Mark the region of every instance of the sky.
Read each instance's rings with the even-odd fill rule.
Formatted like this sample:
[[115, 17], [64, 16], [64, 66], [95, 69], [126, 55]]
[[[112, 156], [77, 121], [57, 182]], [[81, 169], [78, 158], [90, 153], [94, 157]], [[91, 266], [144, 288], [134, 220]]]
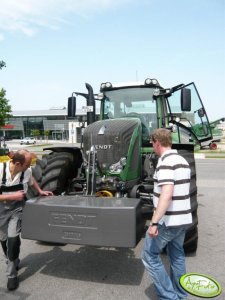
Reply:
[[148, 77], [157, 79], [163, 87], [168, 88], [183, 83], [195, 82], [211, 122], [225, 116], [225, 0], [89, 0], [0, 0], [0, 59], [6, 63], [6, 68], [0, 69], [0, 88], [6, 89], [6, 96], [13, 110], [29, 110], [48, 109], [55, 107], [67, 106], [67, 99], [74, 92], [81, 92], [86, 93], [85, 82], [89, 83], [93, 88], [95, 93], [99, 92], [100, 84], [107, 81], [114, 82], [143, 81]]

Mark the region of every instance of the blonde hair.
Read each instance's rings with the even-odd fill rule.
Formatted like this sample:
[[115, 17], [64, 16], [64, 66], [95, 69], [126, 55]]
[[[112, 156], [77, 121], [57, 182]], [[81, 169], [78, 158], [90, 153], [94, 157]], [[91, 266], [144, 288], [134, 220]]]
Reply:
[[161, 145], [161, 146], [166, 147], [171, 147], [172, 145], [172, 139], [171, 132], [167, 129], [163, 128], [159, 128], [159, 129], [154, 130], [151, 136], [152, 141], [154, 142], [158, 141]]

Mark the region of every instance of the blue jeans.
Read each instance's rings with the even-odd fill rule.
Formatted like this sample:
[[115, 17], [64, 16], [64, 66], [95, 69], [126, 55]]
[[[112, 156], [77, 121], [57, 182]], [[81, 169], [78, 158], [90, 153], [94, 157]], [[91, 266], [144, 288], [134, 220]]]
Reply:
[[[158, 226], [158, 234], [156, 238], [151, 238], [148, 232], [146, 232], [144, 247], [142, 254], [142, 260], [145, 267], [152, 279], [158, 296], [160, 300], [175, 300], [184, 299], [187, 297], [187, 293], [183, 290], [179, 283], [180, 277], [186, 273], [185, 261], [185, 257], [184, 253], [183, 246], [185, 235], [185, 229], [182, 227], [172, 228], [168, 228], [163, 224]], [[170, 276], [168, 275], [160, 258], [160, 254], [165, 247], [166, 248], [170, 263]]]

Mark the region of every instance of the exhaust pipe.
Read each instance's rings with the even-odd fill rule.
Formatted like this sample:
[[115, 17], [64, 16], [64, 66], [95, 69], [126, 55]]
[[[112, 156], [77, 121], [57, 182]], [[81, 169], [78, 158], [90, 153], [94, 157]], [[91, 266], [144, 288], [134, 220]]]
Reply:
[[91, 85], [87, 83], [85, 83], [85, 85], [88, 91], [87, 100], [87, 108], [88, 106], [87, 115], [87, 125], [91, 124], [91, 123], [95, 122], [95, 101], [94, 96], [93, 89]]

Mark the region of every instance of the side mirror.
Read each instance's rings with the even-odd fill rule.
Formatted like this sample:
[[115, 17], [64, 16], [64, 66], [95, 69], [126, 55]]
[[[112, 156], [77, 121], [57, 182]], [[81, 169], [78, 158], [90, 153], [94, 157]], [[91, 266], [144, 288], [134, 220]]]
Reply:
[[205, 112], [203, 108], [200, 108], [198, 111], [198, 115], [201, 119], [202, 118], [205, 116]]
[[72, 96], [68, 98], [68, 109], [67, 114], [68, 118], [74, 118], [76, 114], [76, 97]]
[[191, 111], [191, 90], [186, 88], [183, 88], [181, 91], [181, 110], [184, 111]]

